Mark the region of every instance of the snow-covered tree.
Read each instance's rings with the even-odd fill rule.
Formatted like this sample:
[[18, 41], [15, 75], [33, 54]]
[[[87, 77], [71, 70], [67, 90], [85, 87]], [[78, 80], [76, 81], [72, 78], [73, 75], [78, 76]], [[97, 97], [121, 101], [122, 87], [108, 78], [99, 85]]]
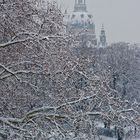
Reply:
[[0, 3], [0, 82], [0, 138], [11, 140], [18, 139], [26, 140], [35, 139], [50, 139], [53, 135], [57, 139], [66, 139], [66, 137], [84, 137], [79, 134], [87, 134], [86, 139], [92, 139], [95, 134], [95, 121], [104, 120], [110, 120], [112, 124], [116, 124], [120, 127], [122, 126], [122, 122], [129, 123], [136, 122], [139, 116], [139, 109], [137, 104], [133, 107], [126, 101], [122, 101], [119, 97], [114, 96], [115, 91], [109, 87], [110, 78], [109, 76], [110, 72], [100, 75], [100, 71], [94, 72], [94, 66], [95, 62], [94, 55], [88, 56], [76, 56], [73, 48], [75, 48], [81, 44], [75, 40], [75, 36], [66, 35], [64, 31], [65, 28], [63, 24], [63, 16], [56, 3], [46, 3], [46, 10], [42, 10], [33, 5], [33, 1], [25, 0], [5, 0]]

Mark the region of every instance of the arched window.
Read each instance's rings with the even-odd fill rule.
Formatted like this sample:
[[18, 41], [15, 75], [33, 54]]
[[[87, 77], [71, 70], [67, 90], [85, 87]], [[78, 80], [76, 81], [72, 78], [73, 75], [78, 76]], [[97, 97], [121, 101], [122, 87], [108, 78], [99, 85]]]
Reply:
[[81, 14], [81, 18], [84, 18], [84, 14]]
[[78, 0], [78, 4], [82, 4], [83, 2], [83, 0]]
[[71, 18], [74, 19], [72, 18], [76, 18], [75, 17], [74, 13]]
[[92, 15], [88, 15], [89, 18], [92, 18]]

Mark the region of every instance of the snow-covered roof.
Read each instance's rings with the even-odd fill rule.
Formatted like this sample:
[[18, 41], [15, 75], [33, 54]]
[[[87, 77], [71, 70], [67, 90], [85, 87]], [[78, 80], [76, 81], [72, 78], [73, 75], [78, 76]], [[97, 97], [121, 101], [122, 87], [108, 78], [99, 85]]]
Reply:
[[92, 28], [94, 28], [94, 25], [93, 16], [87, 12], [72, 12], [71, 14], [67, 16], [67, 24], [70, 25], [74, 26], [81, 25], [82, 27], [85, 26]]

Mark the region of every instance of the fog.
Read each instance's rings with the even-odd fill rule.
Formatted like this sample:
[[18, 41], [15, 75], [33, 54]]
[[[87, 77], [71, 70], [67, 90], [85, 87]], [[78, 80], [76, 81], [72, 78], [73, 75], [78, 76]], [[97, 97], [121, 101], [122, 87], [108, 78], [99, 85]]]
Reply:
[[[134, 43], [140, 43], [140, 0], [87, 0], [87, 3], [88, 11], [93, 14], [94, 20], [96, 27], [96, 31], [97, 37], [98, 37], [102, 23], [104, 24], [106, 30], [107, 38], [108, 42], [115, 42], [122, 41]], [[73, 10], [74, 2], [76, 0], [57, 0], [61, 6], [63, 10], [67, 8], [69, 12]]]

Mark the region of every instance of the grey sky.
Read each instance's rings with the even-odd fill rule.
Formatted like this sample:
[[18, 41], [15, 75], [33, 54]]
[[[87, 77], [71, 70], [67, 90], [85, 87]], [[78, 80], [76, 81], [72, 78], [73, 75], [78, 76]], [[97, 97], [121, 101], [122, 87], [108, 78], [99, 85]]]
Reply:
[[[87, 0], [88, 10], [89, 12], [93, 14], [96, 27], [96, 32], [97, 36], [99, 35], [101, 24], [104, 23], [106, 31], [108, 41], [111, 42], [123, 41], [130, 42], [135, 43], [133, 42], [140, 43], [140, 0]], [[62, 6], [64, 9], [64, 7], [68, 9], [68, 11], [72, 11], [74, 3], [75, 0], [56, 0], [60, 2]]]

